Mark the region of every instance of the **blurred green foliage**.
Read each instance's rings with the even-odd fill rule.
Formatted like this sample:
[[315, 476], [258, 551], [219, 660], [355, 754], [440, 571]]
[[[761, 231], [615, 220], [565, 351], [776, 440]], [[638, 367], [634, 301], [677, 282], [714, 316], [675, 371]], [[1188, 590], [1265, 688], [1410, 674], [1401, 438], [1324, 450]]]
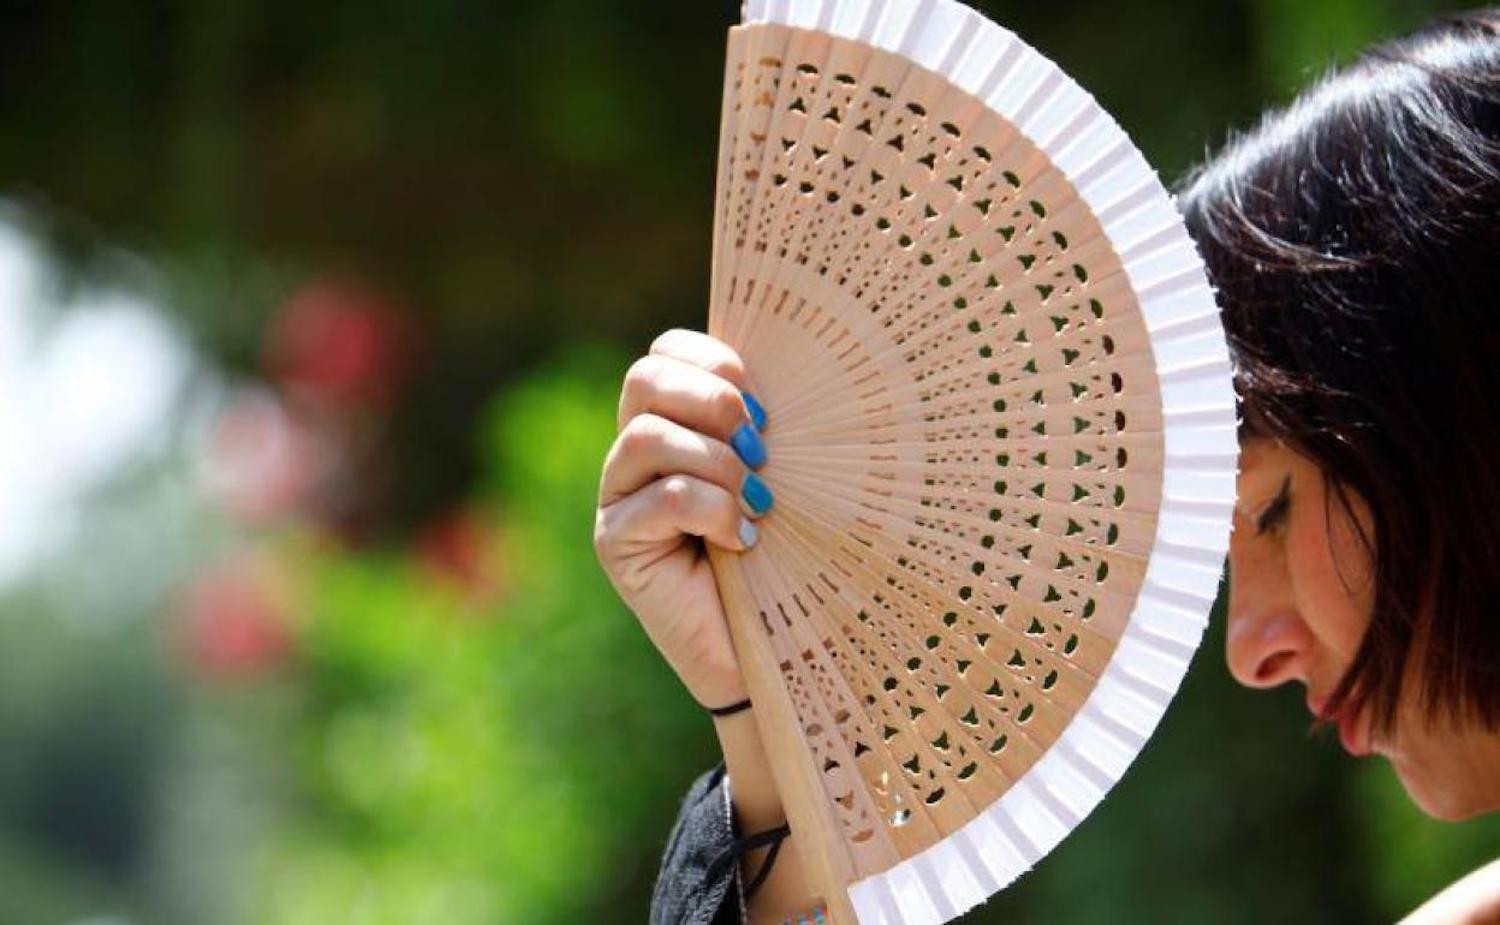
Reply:
[[[391, 482], [370, 514], [380, 529], [354, 547], [298, 523], [241, 536], [184, 507], [181, 471], [137, 472], [135, 488], [91, 509], [91, 531], [44, 574], [0, 594], [0, 923], [61, 923], [102, 916], [152, 923], [549, 923], [641, 921], [670, 823], [687, 782], [717, 759], [710, 729], [610, 589], [590, 546], [597, 475], [612, 434], [619, 376], [656, 330], [702, 324], [723, 36], [737, 3], [670, 0], [650, 7], [598, 0], [533, 4], [47, 1], [21, 0], [0, 8], [0, 195], [24, 203], [62, 264], [82, 275], [114, 271], [122, 251], [145, 257], [169, 310], [217, 369], [264, 378], [264, 330], [280, 304], [307, 279], [345, 270], [391, 294], [421, 331], [423, 365], [383, 421], [378, 455]], [[1331, 742], [1310, 741], [1298, 692], [1250, 693], [1234, 686], [1223, 667], [1221, 614], [1158, 736], [1108, 801], [1042, 865], [968, 921], [1353, 922], [1393, 919], [1497, 849], [1500, 819], [1446, 826], [1419, 816], [1382, 765], [1351, 766]], [[1090, 86], [1171, 180], [1226, 134], [1371, 39], [1398, 32], [1451, 5], [1433, 0], [1156, 0], [1144, 4], [1059, 0], [1050, 4], [980, 3]], [[172, 641], [171, 585], [221, 551], [250, 544], [280, 583], [292, 634], [287, 656], [262, 676], [230, 679], [195, 674]], [[474, 511], [490, 535], [497, 587], [480, 596], [435, 572], [420, 548], [423, 525], [458, 504]]]
[[630, 921], [643, 908], [670, 817], [693, 768], [713, 760], [710, 727], [682, 693], [593, 560], [593, 501], [601, 461], [613, 434], [614, 394], [625, 363], [602, 347], [540, 371], [491, 405], [482, 434], [487, 511], [503, 525], [503, 600], [497, 607], [477, 609], [412, 564], [389, 554], [300, 556], [299, 584], [309, 595], [301, 612], [294, 703], [295, 822], [266, 848], [265, 905], [255, 920], [292, 923], [337, 921], [419, 923]]

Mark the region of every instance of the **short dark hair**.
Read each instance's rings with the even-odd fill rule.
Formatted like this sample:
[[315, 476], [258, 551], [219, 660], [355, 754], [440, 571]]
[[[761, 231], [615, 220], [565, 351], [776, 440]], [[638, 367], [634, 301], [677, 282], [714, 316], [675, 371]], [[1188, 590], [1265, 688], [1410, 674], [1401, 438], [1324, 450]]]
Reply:
[[1330, 699], [1325, 717], [1353, 698], [1370, 706], [1377, 728], [1392, 729], [1408, 664], [1418, 670], [1420, 705], [1428, 717], [1500, 727], [1500, 381], [1500, 9], [1444, 18], [1409, 36], [1371, 48], [1346, 68], [1331, 73], [1185, 180], [1180, 205], [1217, 289], [1236, 373], [1244, 433], [1277, 438], [1320, 464], [1334, 497], [1349, 511], [1349, 489], [1367, 503], [1374, 535], [1362, 537], [1375, 565], [1373, 619], [1352, 664]]

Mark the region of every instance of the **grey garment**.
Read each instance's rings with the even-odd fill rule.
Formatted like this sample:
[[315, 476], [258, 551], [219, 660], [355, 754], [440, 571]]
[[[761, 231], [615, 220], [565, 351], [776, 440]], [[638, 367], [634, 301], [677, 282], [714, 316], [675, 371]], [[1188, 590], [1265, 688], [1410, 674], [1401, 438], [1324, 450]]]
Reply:
[[649, 920], [652, 925], [739, 925], [744, 920], [740, 896], [739, 869], [734, 843], [738, 833], [733, 815], [729, 784], [724, 766], [720, 764], [697, 779], [688, 792], [672, 830], [654, 891]]

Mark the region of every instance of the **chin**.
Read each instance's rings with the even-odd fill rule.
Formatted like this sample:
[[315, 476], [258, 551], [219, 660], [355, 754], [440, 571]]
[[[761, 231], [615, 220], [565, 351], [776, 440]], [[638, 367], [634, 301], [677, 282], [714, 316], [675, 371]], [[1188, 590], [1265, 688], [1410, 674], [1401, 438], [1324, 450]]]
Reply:
[[1442, 785], [1443, 775], [1433, 773], [1427, 769], [1410, 767], [1405, 762], [1392, 758], [1391, 763], [1408, 795], [1421, 811], [1427, 815], [1440, 821], [1455, 822], [1462, 821], [1495, 808], [1475, 799], [1458, 787]]

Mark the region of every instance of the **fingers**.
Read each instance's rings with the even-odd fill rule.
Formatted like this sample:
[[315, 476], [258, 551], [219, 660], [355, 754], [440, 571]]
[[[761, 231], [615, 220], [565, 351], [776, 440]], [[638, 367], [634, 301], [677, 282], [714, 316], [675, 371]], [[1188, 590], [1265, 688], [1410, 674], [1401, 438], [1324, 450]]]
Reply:
[[[754, 540], [753, 518], [767, 513], [774, 501], [770, 487], [752, 470], [766, 464], [766, 448], [759, 434], [767, 418], [757, 399], [742, 390], [746, 378], [743, 363], [733, 349], [706, 334], [676, 329], [657, 337], [650, 354], [634, 363], [626, 377], [618, 412], [619, 434], [608, 455], [600, 485], [600, 513], [618, 506], [661, 533], [651, 539], [669, 539], [675, 531], [705, 536], [729, 548], [744, 548]], [[711, 531], [701, 504], [720, 511]], [[668, 510], [648, 514], [641, 506], [661, 505]], [[704, 484], [716, 489], [709, 500]]]
[[723, 442], [655, 414], [645, 413], [631, 418], [617, 438], [606, 459], [600, 490], [600, 506], [609, 505], [661, 478], [680, 473], [715, 484], [726, 492], [742, 497], [750, 514], [763, 514], [772, 504], [770, 490], [760, 478], [748, 470], [736, 451]]
[[672, 539], [683, 533], [699, 536], [723, 548], [740, 551], [755, 545], [758, 534], [755, 524], [745, 516], [736, 497], [719, 484], [691, 475], [678, 473], [658, 479], [637, 491], [602, 509], [599, 516], [598, 543], [601, 557], [607, 556], [617, 547], [625, 547], [632, 543], [651, 543]]
[[736, 352], [725, 343], [704, 333], [685, 329], [673, 329], [663, 333], [653, 341], [649, 353], [672, 358], [701, 368], [729, 382], [739, 389], [744, 390], [748, 384], [743, 362]]
[[[618, 411], [618, 425], [622, 432], [633, 419], [648, 413], [665, 418], [688, 428], [728, 442], [750, 466], [757, 468], [766, 462], [766, 452], [750, 402], [734, 383], [700, 366], [662, 355], [649, 355], [635, 362], [627, 373]], [[759, 410], [759, 417], [763, 422], [764, 412]]]
[[703, 369], [727, 381], [741, 392], [744, 402], [757, 429], [764, 431], [767, 425], [766, 412], [752, 392], [743, 361], [733, 349], [721, 341], [704, 333], [685, 329], [673, 329], [662, 334], [651, 344], [650, 355], [668, 357]]

